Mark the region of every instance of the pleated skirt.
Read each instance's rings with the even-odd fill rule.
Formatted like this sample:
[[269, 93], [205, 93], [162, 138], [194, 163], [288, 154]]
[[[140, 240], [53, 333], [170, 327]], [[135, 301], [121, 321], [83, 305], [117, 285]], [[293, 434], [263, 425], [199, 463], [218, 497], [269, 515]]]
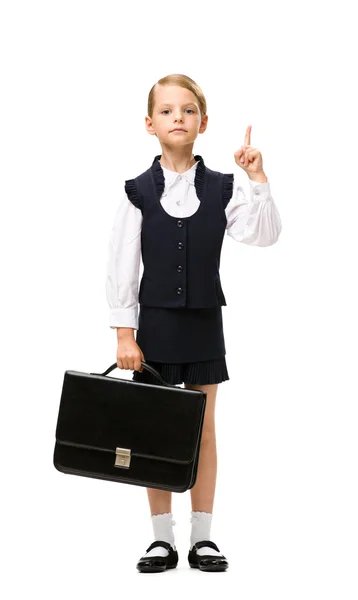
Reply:
[[[219, 383], [229, 379], [225, 356], [226, 352], [221, 307], [193, 309], [183, 308], [178, 309], [140, 306], [138, 329], [136, 336], [136, 340], [144, 355], [145, 362], [156, 369], [166, 382], [174, 385], [183, 383], [204, 385]], [[144, 368], [142, 372], [134, 371], [132, 380], [137, 381], [160, 384], [159, 380]]]

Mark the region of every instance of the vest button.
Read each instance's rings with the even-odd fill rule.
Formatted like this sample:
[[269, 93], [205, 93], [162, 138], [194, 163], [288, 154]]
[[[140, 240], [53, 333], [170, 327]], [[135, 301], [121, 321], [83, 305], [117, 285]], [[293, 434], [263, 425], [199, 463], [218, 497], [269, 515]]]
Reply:
[[183, 268], [183, 266], [182, 265], [178, 265], [177, 267], [177, 271], [180, 272], [182, 272]]
[[177, 294], [181, 294], [183, 290], [181, 289], [183, 288], [179, 287], [177, 289]]
[[178, 248], [181, 249], [183, 248], [184, 244], [181, 242], [178, 243]]
[[182, 220], [178, 220], [177, 222], [177, 226], [180, 227], [184, 226], [183, 225], [183, 221]]

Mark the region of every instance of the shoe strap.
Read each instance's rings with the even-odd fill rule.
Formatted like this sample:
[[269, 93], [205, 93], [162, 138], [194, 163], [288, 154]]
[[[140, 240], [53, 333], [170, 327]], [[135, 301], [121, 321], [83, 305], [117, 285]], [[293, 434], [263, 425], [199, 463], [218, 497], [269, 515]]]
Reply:
[[216, 551], [220, 552], [220, 551], [216, 544], [210, 540], [204, 540], [202, 541], [196, 542], [193, 547], [192, 550], [198, 549], [203, 547], [206, 546], [216, 550]]
[[155, 541], [150, 545], [146, 551], [147, 552], [156, 547], [163, 547], [167, 549], [168, 551], [173, 550], [171, 544], [165, 541], [163, 541], [159, 540]]

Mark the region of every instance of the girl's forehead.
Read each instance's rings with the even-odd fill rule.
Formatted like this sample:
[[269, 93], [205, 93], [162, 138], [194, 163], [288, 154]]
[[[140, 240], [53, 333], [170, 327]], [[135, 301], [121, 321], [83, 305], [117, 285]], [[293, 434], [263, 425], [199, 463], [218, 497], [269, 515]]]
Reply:
[[156, 97], [157, 103], [179, 103], [192, 102], [196, 103], [196, 98], [194, 94], [189, 90], [185, 88], [178, 86], [164, 86], [156, 90]]

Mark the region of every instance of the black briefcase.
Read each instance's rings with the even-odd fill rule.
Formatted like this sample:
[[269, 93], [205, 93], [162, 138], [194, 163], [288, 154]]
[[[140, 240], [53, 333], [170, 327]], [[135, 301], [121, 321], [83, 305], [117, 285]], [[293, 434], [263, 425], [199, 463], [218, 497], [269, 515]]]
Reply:
[[158, 385], [105, 376], [118, 366], [116, 362], [102, 373], [88, 373], [70, 370], [65, 372], [57, 422], [53, 462], [57, 470], [65, 473], [178, 492], [183, 492], [194, 486], [196, 480], [201, 439], [206, 402], [206, 392], [184, 388], [167, 383], [156, 369], [142, 361], [141, 365], [158, 379]]

